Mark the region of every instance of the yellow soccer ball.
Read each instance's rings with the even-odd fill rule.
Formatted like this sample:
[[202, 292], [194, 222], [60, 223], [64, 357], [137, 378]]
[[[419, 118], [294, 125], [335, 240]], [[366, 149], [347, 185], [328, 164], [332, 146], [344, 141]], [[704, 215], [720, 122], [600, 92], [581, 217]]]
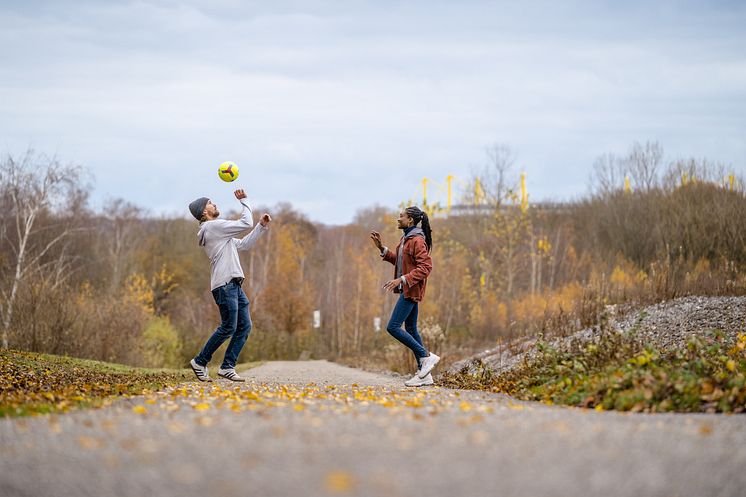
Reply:
[[235, 181], [238, 177], [239, 173], [239, 168], [235, 163], [230, 161], [226, 161], [221, 164], [218, 169], [218, 174], [221, 179], [226, 182], [231, 182]]

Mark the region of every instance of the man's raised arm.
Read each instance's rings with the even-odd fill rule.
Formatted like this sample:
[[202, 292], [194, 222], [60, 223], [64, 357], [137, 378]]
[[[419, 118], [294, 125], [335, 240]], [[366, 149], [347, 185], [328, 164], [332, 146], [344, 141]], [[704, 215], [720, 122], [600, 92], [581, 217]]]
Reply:
[[237, 248], [239, 250], [249, 250], [268, 229], [272, 219], [269, 214], [265, 213], [262, 217], [259, 224], [247, 235], [238, 241]]
[[242, 207], [241, 217], [237, 220], [219, 220], [213, 221], [212, 232], [213, 236], [217, 235], [221, 237], [233, 237], [245, 231], [253, 226], [253, 215], [251, 207], [247, 199], [246, 193], [242, 189], [238, 189], [233, 193], [240, 202]]

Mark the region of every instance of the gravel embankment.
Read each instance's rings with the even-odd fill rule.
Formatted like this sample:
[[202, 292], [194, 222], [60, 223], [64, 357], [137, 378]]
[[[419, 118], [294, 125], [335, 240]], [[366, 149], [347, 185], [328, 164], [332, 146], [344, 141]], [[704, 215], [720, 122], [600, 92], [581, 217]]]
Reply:
[[[654, 304], [643, 309], [617, 314], [615, 306], [609, 306], [610, 328], [621, 333], [634, 329], [641, 339], [659, 348], [666, 350], [683, 347], [692, 336], [702, 334], [708, 331], [718, 329], [729, 335], [735, 335], [746, 330], [746, 297], [703, 297], [691, 296]], [[525, 340], [519, 342], [490, 349], [453, 364], [449, 369], [455, 372], [472, 363], [473, 359], [479, 359], [495, 371], [504, 371], [518, 364], [531, 350], [534, 340]], [[597, 335], [600, 331], [598, 326], [581, 330], [574, 334], [561, 340], [586, 339]], [[558, 345], [560, 339], [553, 342]]]

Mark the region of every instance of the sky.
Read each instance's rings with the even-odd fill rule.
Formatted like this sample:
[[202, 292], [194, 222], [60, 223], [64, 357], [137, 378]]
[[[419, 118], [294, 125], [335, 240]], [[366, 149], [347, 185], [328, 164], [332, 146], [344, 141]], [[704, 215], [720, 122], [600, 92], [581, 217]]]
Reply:
[[[431, 179], [430, 200], [443, 201], [446, 175], [454, 174], [458, 191], [487, 160], [486, 147], [500, 143], [514, 152], [516, 172], [525, 172], [531, 200], [569, 200], [586, 194], [594, 159], [608, 151], [623, 155], [635, 141], [659, 141], [668, 160], [693, 157], [721, 163], [742, 174], [746, 171], [746, 2], [538, 1], [297, 1], [249, 2], [237, 0], [172, 1], [0, 0], [0, 154], [20, 154], [29, 148], [84, 166], [92, 175], [92, 207], [101, 208], [109, 199], [124, 198], [155, 216], [188, 216], [187, 203], [199, 196], [211, 197], [224, 211], [238, 206], [230, 192], [242, 186], [254, 204], [290, 203], [315, 221], [331, 224], [350, 223], [358, 209], [374, 205], [395, 207], [405, 200], [420, 201], [422, 177]], [[242, 171], [236, 183], [222, 183], [216, 174], [219, 163], [234, 160]]]

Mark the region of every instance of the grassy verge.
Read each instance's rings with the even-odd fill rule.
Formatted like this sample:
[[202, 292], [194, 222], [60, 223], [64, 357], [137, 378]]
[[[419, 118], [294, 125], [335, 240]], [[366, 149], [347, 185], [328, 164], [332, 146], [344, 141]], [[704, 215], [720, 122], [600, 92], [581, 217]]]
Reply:
[[514, 369], [496, 375], [482, 363], [474, 363], [476, 374], [469, 374], [467, 367], [457, 374], [445, 374], [440, 383], [445, 386], [503, 392], [521, 399], [606, 410], [644, 412], [744, 412], [746, 408], [746, 333], [731, 338], [718, 331], [711, 331], [702, 336], [691, 338], [683, 350], [665, 351], [643, 344], [633, 332], [625, 334], [604, 332], [590, 342], [571, 341], [559, 347], [554, 347], [542, 340], [537, 343], [532, 354]]
[[142, 394], [193, 379], [193, 373], [189, 370], [135, 368], [127, 366], [96, 361], [10, 350], [0, 350], [0, 416], [19, 416], [66, 411], [70, 409], [99, 406], [118, 397]]

